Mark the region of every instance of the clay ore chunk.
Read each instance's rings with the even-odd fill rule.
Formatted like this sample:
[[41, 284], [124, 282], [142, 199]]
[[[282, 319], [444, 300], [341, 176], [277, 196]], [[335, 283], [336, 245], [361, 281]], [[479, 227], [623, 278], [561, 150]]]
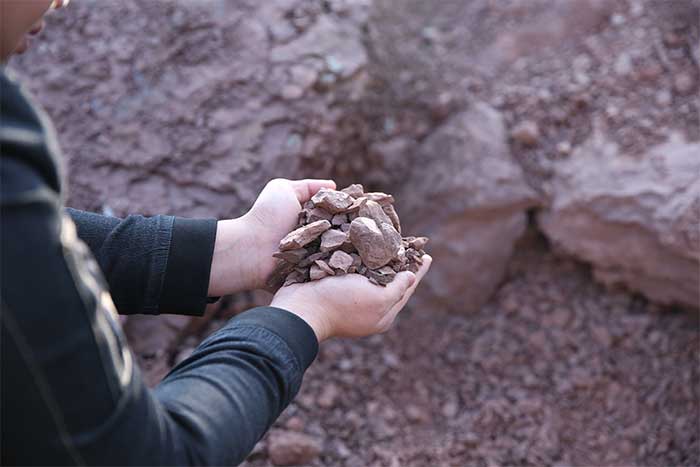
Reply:
[[303, 248], [295, 249], [277, 252], [273, 254], [274, 257], [285, 261], [292, 264], [297, 264], [305, 258], [309, 253], [307, 249]]
[[282, 239], [279, 246], [279, 250], [283, 251], [301, 248], [312, 242], [332, 226], [328, 220], [320, 220], [301, 227], [289, 233], [286, 237]]
[[374, 201], [378, 203], [383, 206], [395, 203], [394, 202], [394, 197], [388, 194], [379, 192], [374, 192], [370, 193], [365, 193], [363, 196], [370, 200]]
[[335, 271], [324, 261], [322, 260], [318, 260], [314, 262], [316, 266], [317, 266], [328, 275], [335, 275]]
[[316, 264], [313, 264], [310, 269], [310, 280], [312, 281], [319, 280], [327, 276], [328, 276], [328, 274]]
[[278, 262], [274, 271], [266, 283], [272, 289], [326, 278], [330, 276], [346, 274], [361, 274], [376, 285], [385, 286], [393, 280], [398, 272], [405, 271], [416, 272], [422, 263], [423, 249], [429, 240], [425, 237], [402, 237], [400, 219], [393, 205], [394, 197], [389, 194], [378, 192], [365, 193], [362, 185], [354, 184], [342, 190], [321, 189], [311, 200], [305, 203], [300, 213], [298, 228], [291, 232], [280, 242], [279, 251], [273, 254]]
[[393, 206], [394, 205], [389, 204], [382, 207], [383, 210], [390, 220], [395, 229], [401, 234], [401, 227], [400, 220], [398, 214]]
[[392, 222], [388, 216], [377, 202], [368, 199], [367, 198], [359, 209], [358, 214], [359, 217], [364, 217], [369, 218], [375, 221], [378, 226], [382, 223], [386, 223], [391, 224]]
[[332, 217], [332, 218], [331, 222], [332, 226], [341, 226], [344, 224], [348, 223], [348, 218], [347, 214], [337, 214]]
[[316, 208], [320, 208], [324, 209], [331, 214], [337, 214], [343, 212], [353, 204], [354, 200], [351, 196], [343, 192], [325, 188], [321, 188], [312, 198], [311, 200]]
[[357, 217], [351, 224], [349, 233], [351, 241], [358, 251], [363, 262], [368, 268], [373, 269], [380, 268], [388, 263], [393, 257], [392, 250], [392, 246], [387, 243], [383, 233], [374, 220], [364, 217]]
[[343, 273], [347, 273], [350, 267], [353, 265], [354, 261], [353, 257], [349, 254], [342, 251], [335, 251], [329, 260], [328, 265], [333, 269], [342, 271]]
[[321, 239], [320, 251], [325, 252], [332, 251], [340, 248], [347, 239], [349, 235], [339, 230], [328, 230], [322, 234]]
[[347, 194], [356, 199], [357, 198], [362, 197], [364, 193], [364, 189], [363, 185], [359, 184], [353, 184], [349, 186], [340, 191]]

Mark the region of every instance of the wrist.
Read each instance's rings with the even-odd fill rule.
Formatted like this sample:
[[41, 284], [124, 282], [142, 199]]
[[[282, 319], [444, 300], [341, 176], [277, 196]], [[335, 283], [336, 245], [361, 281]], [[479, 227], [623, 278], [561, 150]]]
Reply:
[[218, 296], [230, 294], [257, 288], [254, 271], [250, 271], [250, 257], [255, 250], [248, 236], [244, 217], [233, 219], [217, 221], [217, 228], [209, 282], [208, 296]]
[[314, 306], [308, 303], [304, 303], [291, 297], [281, 297], [275, 296], [270, 305], [274, 307], [283, 309], [295, 315], [305, 321], [313, 331], [319, 343], [331, 337], [330, 328], [325, 318], [322, 310], [316, 310]]

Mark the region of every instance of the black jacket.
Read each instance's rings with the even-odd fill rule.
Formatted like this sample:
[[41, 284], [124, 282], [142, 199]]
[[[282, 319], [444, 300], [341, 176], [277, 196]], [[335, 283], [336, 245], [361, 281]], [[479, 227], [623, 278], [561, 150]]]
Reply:
[[204, 313], [216, 227], [216, 220], [191, 220], [168, 216], [116, 218], [63, 209], [59, 151], [49, 122], [17, 84], [0, 71], [0, 214], [1, 388], [0, 411], [2, 464], [110, 464], [114, 465], [201, 464], [231, 465], [241, 462], [298, 391], [303, 373], [313, 360], [319, 347], [312, 329], [301, 319], [284, 310], [264, 306], [241, 314], [204, 341], [189, 358], [176, 366], [154, 391], [147, 389], [115, 319], [115, 309], [124, 313], [172, 312], [196, 315]]

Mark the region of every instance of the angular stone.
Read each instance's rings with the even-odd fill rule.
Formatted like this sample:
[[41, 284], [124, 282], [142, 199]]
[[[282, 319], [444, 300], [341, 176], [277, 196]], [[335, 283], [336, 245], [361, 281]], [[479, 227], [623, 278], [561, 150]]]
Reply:
[[332, 276], [335, 275], [335, 271], [323, 260], [318, 260], [313, 263], [317, 266], [328, 275]]
[[323, 233], [321, 239], [320, 252], [327, 252], [335, 250], [339, 248], [346, 242], [348, 238], [348, 234], [340, 230], [330, 229]]
[[421, 250], [424, 248], [427, 243], [429, 239], [426, 237], [408, 237], [408, 246], [416, 250]]
[[315, 263], [311, 265], [309, 274], [310, 276], [310, 280], [312, 281], [319, 280], [323, 278], [328, 276], [328, 274]]
[[345, 212], [348, 213], [349, 219], [350, 221], [354, 218], [350, 217], [354, 214], [356, 217], [357, 212], [367, 199], [366, 197], [362, 196], [363, 197], [356, 198], [351, 206], [346, 209]]
[[297, 264], [305, 258], [309, 253], [308, 249], [302, 248], [296, 249], [277, 252], [273, 254], [273, 257], [281, 259], [289, 263]]
[[334, 215], [330, 213], [324, 209], [316, 207], [306, 211], [306, 223], [312, 223], [321, 220], [326, 220], [330, 222]]
[[272, 273], [268, 278], [266, 282], [266, 287], [272, 290], [276, 290], [280, 288], [284, 283], [288, 274], [295, 268], [295, 265], [280, 259], [278, 259], [275, 267]]
[[340, 230], [344, 232], [348, 232], [350, 228], [350, 222], [343, 224], [340, 226]]
[[385, 213], [391, 221], [395, 229], [401, 234], [401, 226], [399, 217], [393, 205], [389, 204], [381, 207]]
[[393, 196], [385, 193], [379, 192], [372, 192], [368, 193], [364, 193], [364, 197], [368, 199], [376, 202], [383, 206], [390, 204], [393, 204], [395, 200]]
[[321, 188], [312, 198], [311, 200], [314, 204], [314, 206], [322, 208], [332, 214], [335, 214], [343, 212], [351, 206], [354, 201], [352, 197], [346, 193], [326, 188]]
[[284, 238], [280, 241], [279, 250], [284, 251], [301, 248], [310, 243], [320, 236], [324, 232], [331, 228], [330, 222], [326, 220], [321, 220], [301, 227], [291, 232]]
[[364, 264], [371, 269], [377, 269], [387, 264], [393, 257], [391, 246], [386, 243], [382, 232], [375, 222], [371, 219], [363, 217], [359, 217], [352, 221], [349, 233], [350, 239], [357, 250]]
[[379, 225], [380, 232], [382, 232], [386, 247], [389, 251], [392, 257], [391, 259], [396, 258], [401, 248], [403, 248], [402, 243], [401, 236], [396, 230], [390, 223], [383, 223]]
[[288, 274], [283, 285], [284, 287], [291, 285], [304, 282], [305, 276], [305, 274], [298, 270], [294, 270]]
[[370, 269], [367, 273], [369, 278], [373, 279], [380, 285], [384, 286], [393, 281], [396, 273], [390, 266], [385, 266], [376, 270], [372, 270]]
[[378, 226], [384, 223], [392, 224], [391, 219], [387, 215], [382, 208], [380, 204], [374, 201], [367, 199], [361, 206], [357, 214], [361, 217], [366, 217], [371, 219], [375, 221]]
[[536, 122], [527, 120], [520, 123], [513, 128], [511, 132], [511, 138], [524, 146], [531, 147], [537, 146], [540, 139], [540, 133], [539, 128]]
[[331, 224], [334, 226], [341, 226], [344, 224], [348, 223], [348, 219], [347, 214], [337, 214], [333, 216], [331, 220]]
[[359, 184], [353, 184], [341, 190], [342, 192], [346, 193], [352, 197], [354, 198], [358, 198], [362, 196], [363, 196], [364, 190], [364, 189], [363, 185]]
[[334, 269], [338, 269], [346, 273], [347, 273], [349, 268], [353, 265], [354, 261], [353, 257], [349, 254], [342, 251], [335, 251], [331, 257], [328, 263], [329, 266]]
[[328, 252], [318, 252], [310, 255], [302, 260], [298, 265], [299, 267], [304, 268], [308, 267], [316, 261], [316, 260], [328, 258], [329, 254]]

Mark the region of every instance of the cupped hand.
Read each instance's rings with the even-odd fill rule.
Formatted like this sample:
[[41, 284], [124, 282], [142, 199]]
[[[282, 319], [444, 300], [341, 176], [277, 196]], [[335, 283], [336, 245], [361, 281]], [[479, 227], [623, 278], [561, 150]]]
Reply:
[[333, 277], [327, 277], [317, 281], [283, 287], [275, 294], [271, 305], [290, 311], [306, 321], [314, 331], [320, 342], [331, 337], [361, 337], [383, 332], [389, 329], [398, 314], [410, 298], [423, 277], [428, 271], [433, 259], [428, 255], [424, 255], [422, 265], [416, 274], [407, 271], [397, 274], [394, 280], [385, 287], [373, 284], [364, 276], [357, 274], [350, 274]]
[[280, 240], [297, 226], [298, 216], [303, 204], [309, 200], [321, 188], [336, 188], [335, 182], [328, 180], [320, 180], [310, 179], [293, 181], [284, 179], [274, 179], [267, 184], [258, 197], [251, 209], [243, 217], [218, 222], [209, 286], [209, 296], [218, 296], [248, 290], [264, 288], [266, 280], [274, 269], [276, 262], [272, 255], [277, 251]]

